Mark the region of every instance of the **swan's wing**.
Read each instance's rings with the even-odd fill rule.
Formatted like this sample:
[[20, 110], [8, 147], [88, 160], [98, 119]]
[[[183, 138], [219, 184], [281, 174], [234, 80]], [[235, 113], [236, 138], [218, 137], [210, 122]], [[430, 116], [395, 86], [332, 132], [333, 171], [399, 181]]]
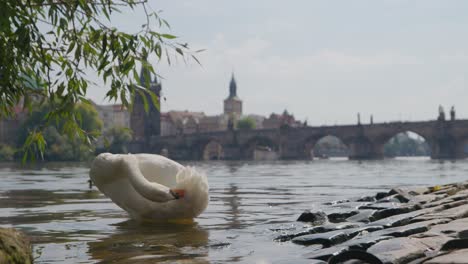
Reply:
[[185, 167], [178, 163], [163, 156], [158, 155], [154, 154], [136, 154], [134, 155], [138, 160], [139, 166], [142, 173], [147, 180], [151, 182], [156, 182], [171, 188], [175, 187], [177, 181], [176, 176]]
[[153, 182], [149, 181], [141, 172], [138, 159], [134, 155], [131, 154], [127, 155], [122, 155], [122, 172], [127, 175], [130, 182], [134, 189], [142, 196], [149, 200], [156, 202], [166, 202], [175, 199], [170, 191], [169, 187], [166, 186], [157, 182]]

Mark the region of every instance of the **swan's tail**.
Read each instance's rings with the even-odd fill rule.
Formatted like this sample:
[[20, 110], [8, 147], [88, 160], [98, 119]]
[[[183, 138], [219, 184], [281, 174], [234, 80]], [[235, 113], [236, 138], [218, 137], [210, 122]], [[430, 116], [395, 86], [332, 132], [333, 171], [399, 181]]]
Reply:
[[185, 194], [184, 198], [180, 200], [180, 204], [184, 209], [188, 215], [192, 215], [192, 217], [198, 216], [200, 214], [205, 210], [208, 204], [209, 200], [209, 187], [206, 175], [192, 167], [185, 167], [184, 169], [180, 170], [176, 177], [177, 179], [176, 189], [185, 189]]

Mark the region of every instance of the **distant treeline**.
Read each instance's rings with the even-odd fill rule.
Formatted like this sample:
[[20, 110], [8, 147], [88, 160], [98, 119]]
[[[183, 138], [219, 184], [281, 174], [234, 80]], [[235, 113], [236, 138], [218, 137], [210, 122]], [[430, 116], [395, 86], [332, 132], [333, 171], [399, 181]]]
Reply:
[[[44, 129], [43, 135], [46, 145], [45, 151], [39, 159], [45, 161], [85, 161], [93, 158], [97, 153], [109, 151], [115, 153], [127, 153], [126, 146], [132, 139], [132, 135], [130, 129], [121, 127], [113, 127], [104, 132], [102, 131], [103, 127], [103, 123], [99, 116], [97, 111], [93, 105], [81, 103], [75, 106], [74, 111], [80, 112], [81, 120], [81, 127], [88, 133], [95, 135], [96, 141], [91, 144], [91, 148], [84, 145], [78, 137], [72, 138], [60, 132], [63, 124], [57, 123], [51, 123]], [[44, 105], [35, 109], [26, 119], [21, 125], [18, 131], [16, 141], [14, 142], [6, 142], [0, 143], [0, 161], [22, 161], [24, 153], [23, 150], [23, 145], [30, 131], [33, 131], [43, 124], [41, 121], [49, 111], [48, 106]]]

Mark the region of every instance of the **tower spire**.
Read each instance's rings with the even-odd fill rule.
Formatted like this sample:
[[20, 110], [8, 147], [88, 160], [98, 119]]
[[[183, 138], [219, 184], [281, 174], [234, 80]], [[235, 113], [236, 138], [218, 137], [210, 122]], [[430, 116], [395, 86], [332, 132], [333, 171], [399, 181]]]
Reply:
[[234, 72], [233, 71], [229, 87], [229, 98], [237, 97], [237, 86], [236, 81], [234, 76]]

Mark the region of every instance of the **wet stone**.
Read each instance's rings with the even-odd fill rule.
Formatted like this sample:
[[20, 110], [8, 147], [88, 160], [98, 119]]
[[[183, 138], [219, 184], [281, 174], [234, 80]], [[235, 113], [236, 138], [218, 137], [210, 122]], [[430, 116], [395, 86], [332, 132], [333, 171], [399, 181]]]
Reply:
[[350, 201], [349, 199], [343, 199], [345, 200], [340, 200], [331, 202], [327, 202], [323, 204], [325, 205], [335, 205], [345, 203], [351, 202]]
[[308, 222], [314, 225], [321, 225], [327, 222], [327, 216], [324, 212], [320, 211], [316, 212], [312, 212], [307, 210], [301, 214], [297, 220], [297, 221], [304, 222]]
[[337, 246], [335, 247], [325, 248], [320, 250], [316, 250], [309, 253], [305, 254], [305, 257], [309, 259], [319, 260], [326, 261], [333, 255], [335, 255], [347, 250], [347, 247]]
[[460, 201], [455, 201], [448, 203], [443, 204], [439, 206], [433, 208], [434, 210], [434, 212], [438, 212], [442, 211], [456, 207], [458, 207], [464, 205], [468, 203], [468, 200], [458, 200]]
[[392, 216], [411, 212], [420, 209], [419, 205], [412, 205], [410, 206], [406, 206], [393, 208], [389, 208], [376, 211], [370, 218], [371, 221], [375, 221], [378, 220]]
[[378, 192], [375, 196], [376, 199], [379, 200], [384, 198], [390, 195], [389, 194], [388, 192]]
[[311, 234], [323, 233], [338, 230], [346, 229], [355, 228], [359, 227], [359, 224], [353, 223], [343, 223], [341, 224], [327, 224], [319, 226], [315, 226], [310, 228], [305, 231], [297, 232], [296, 233], [284, 234], [277, 237], [273, 240], [280, 242], [283, 242], [292, 240], [293, 238]]
[[417, 239], [421, 242], [433, 250], [440, 250], [440, 249], [444, 244], [450, 240], [451, 240], [451, 238], [447, 236], [442, 234], [432, 233], [429, 230], [428, 232], [417, 234], [411, 236], [409, 237]]
[[[274, 263], [277, 264], [292, 264], [290, 263], [299, 264], [327, 264], [327, 262], [320, 260], [311, 260], [303, 259], [305, 260], [299, 259], [295, 259], [292, 261], [289, 259], [285, 259], [287, 260], [275, 260]], [[202, 261], [200, 262], [193, 262], [196, 263], [206, 263]], [[260, 263], [264, 263], [262, 262], [260, 261]], [[184, 263], [186, 262], [181, 262]]]
[[468, 199], [468, 191], [466, 190], [465, 190], [457, 192], [455, 195], [450, 195], [449, 197], [454, 201], [464, 200]]
[[395, 195], [391, 195], [393, 196], [388, 196], [384, 198], [377, 201], [375, 202], [378, 203], [401, 203], [396, 197], [395, 199]]
[[390, 209], [401, 207], [399, 203], [390, 202], [386, 202], [384, 203], [378, 203], [363, 205], [358, 207], [358, 209], [362, 210], [367, 209], [377, 210]]
[[[468, 249], [468, 239], [454, 239], [447, 241], [441, 248], [442, 251], [448, 251], [458, 249]], [[468, 259], [467, 260], [468, 262]]]
[[298, 233], [284, 234], [279, 236], [274, 239], [274, 241], [280, 242], [284, 242], [292, 240], [293, 238], [305, 235], [312, 234], [308, 231], [303, 231]]
[[425, 232], [429, 230], [430, 229], [426, 226], [415, 226], [411, 227], [405, 226], [401, 226], [403, 227], [398, 227], [390, 228], [380, 231], [378, 231], [378, 235], [384, 236], [401, 237], [405, 237], [411, 235]]
[[395, 195], [395, 199], [399, 200], [402, 203], [407, 203], [409, 202], [411, 197], [409, 196], [405, 196], [400, 194], [396, 194], [398, 195]]
[[442, 195], [426, 194], [422, 194], [424, 195], [420, 195], [412, 197], [411, 202], [413, 203], [417, 203], [421, 205], [425, 205], [422, 207], [432, 207], [437, 205], [436, 202], [441, 200], [445, 198], [446, 197]]
[[467, 218], [463, 218], [461, 219], [455, 220], [445, 224], [436, 225], [432, 226], [430, 231], [433, 233], [439, 233], [453, 237], [464, 238], [466, 237], [466, 233], [468, 230], [468, 220]]
[[[444, 218], [444, 215], [446, 210], [461, 206], [462, 205], [464, 205], [468, 202], [463, 200], [464, 201], [456, 201], [439, 205], [438, 206], [425, 208], [419, 211], [424, 212], [424, 213], [419, 216], [414, 218], [412, 221], [413, 222], [430, 220], [440, 218]], [[450, 218], [454, 219], [453, 217], [448, 214], [445, 218]]]
[[[438, 211], [434, 213], [432, 213], [424, 214], [414, 219], [414, 221], [428, 220], [433, 219], [443, 218], [458, 219], [463, 218], [468, 216], [468, 204], [464, 204], [464, 205], [454, 207], [446, 210]], [[463, 201], [457, 201], [456, 203], [465, 202]], [[445, 204], [447, 205], [443, 205], [443, 206], [447, 206], [451, 204]]]
[[375, 256], [365, 251], [359, 250], [347, 250], [335, 255], [333, 255], [328, 261], [329, 264], [359, 264], [363, 263], [372, 264], [382, 264], [382, 262]]
[[401, 188], [394, 188], [390, 190], [389, 194], [391, 195], [395, 195], [394, 197], [400, 201], [400, 202], [405, 203], [409, 202], [411, 200], [412, 196], [412, 195], [409, 194], [408, 191], [405, 190]]
[[375, 202], [376, 200], [377, 199], [373, 196], [364, 196], [356, 200], [358, 202]]
[[320, 244], [324, 246], [325, 247], [329, 247], [334, 244], [341, 243], [347, 240], [348, 236], [347, 232], [346, 232], [342, 230], [335, 230], [337, 231], [333, 231], [324, 233], [313, 234], [297, 237], [292, 240], [293, 243], [304, 245]]
[[454, 186], [446, 188], [443, 188], [440, 190], [433, 192], [433, 194], [447, 194], [452, 195], [458, 192], [459, 191], [458, 187]]
[[397, 215], [392, 216], [379, 220], [370, 223], [367, 225], [377, 225], [387, 227], [394, 227], [409, 224], [412, 219], [417, 216], [419, 216], [423, 214], [422, 210], [417, 210], [419, 211], [415, 211], [408, 213]]
[[377, 210], [372, 210], [368, 209], [370, 210], [360, 210], [359, 213], [346, 219], [346, 221], [351, 222], [357, 222], [368, 223], [370, 222], [370, 218], [376, 211]]
[[[329, 261], [332, 256], [345, 251], [351, 253], [355, 250], [372, 254], [379, 258], [383, 263], [468, 263], [468, 181], [461, 184], [451, 184], [429, 188], [408, 189], [404, 188], [395, 188], [387, 193], [379, 193], [375, 196], [367, 196], [349, 201], [331, 203], [326, 215], [322, 212], [314, 213], [308, 212], [312, 224], [322, 221], [320, 225], [314, 226], [304, 231], [280, 236], [279, 241], [292, 240], [295, 244], [308, 245], [306, 257], [318, 261]], [[354, 261], [346, 261], [342, 263], [359, 263]], [[349, 257], [346, 253], [342, 257]]]
[[375, 231], [383, 229], [382, 227], [374, 226], [370, 226], [366, 227], [358, 227], [346, 229], [341, 229], [324, 233], [320, 233], [308, 235], [297, 237], [292, 241], [295, 243], [304, 245], [317, 244], [321, 244], [327, 247], [339, 243], [343, 242], [365, 232], [366, 233]]
[[310, 260], [306, 263], [311, 264], [327, 264], [327, 262], [322, 260], [315, 259], [315, 260], [313, 259], [311, 260]]
[[336, 230], [340, 230], [356, 228], [360, 227], [361, 225], [357, 223], [341, 223], [337, 224], [327, 224], [320, 226], [314, 227], [310, 229], [313, 233], [320, 233], [332, 231]]
[[425, 256], [425, 252], [429, 250], [426, 245], [416, 239], [403, 237], [405, 238], [396, 238], [382, 241], [370, 247], [367, 251], [372, 254], [379, 258], [383, 263], [392, 263], [396, 264], [401, 263], [407, 263], [415, 259], [421, 258]]
[[330, 223], [324, 225], [312, 227], [308, 229], [309, 234], [323, 233], [328, 232], [339, 230], [350, 229], [360, 227], [360, 225], [356, 223], [342, 223], [336, 224]]
[[468, 249], [463, 249], [459, 250], [456, 250], [444, 255], [437, 256], [431, 259], [424, 262], [422, 263], [427, 264], [450, 264], [448, 263], [455, 264], [466, 264], [468, 261]]
[[418, 196], [423, 195], [430, 190], [428, 189], [430, 188], [424, 187], [419, 187], [415, 188], [411, 188], [411, 189], [407, 191], [410, 195], [414, 196]]
[[329, 221], [333, 223], [338, 223], [347, 221], [346, 220], [346, 219], [359, 213], [359, 211], [355, 211], [357, 210], [353, 211], [338, 213], [332, 213], [327, 216]]
[[384, 236], [403, 237], [412, 235], [425, 232], [429, 230], [432, 225], [440, 224], [443, 223], [447, 223], [448, 219], [438, 219], [440, 220], [435, 220], [419, 222], [406, 225], [402, 226], [389, 228], [382, 230], [374, 232], [372, 235], [380, 236]]
[[368, 235], [358, 236], [343, 243], [339, 245], [341, 246], [345, 246], [350, 248], [351, 249], [355, 249], [366, 250], [373, 245], [381, 241], [386, 240], [394, 238], [390, 236], [377, 236], [370, 234], [372, 235]]

